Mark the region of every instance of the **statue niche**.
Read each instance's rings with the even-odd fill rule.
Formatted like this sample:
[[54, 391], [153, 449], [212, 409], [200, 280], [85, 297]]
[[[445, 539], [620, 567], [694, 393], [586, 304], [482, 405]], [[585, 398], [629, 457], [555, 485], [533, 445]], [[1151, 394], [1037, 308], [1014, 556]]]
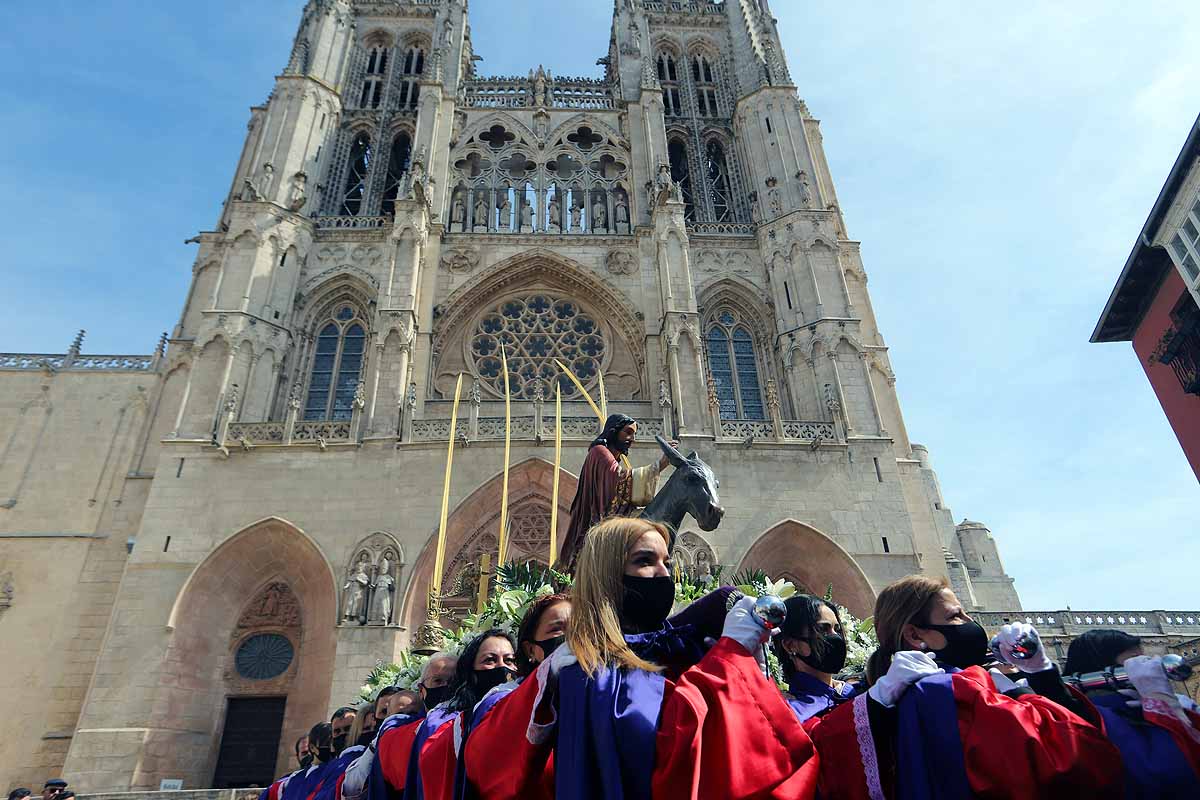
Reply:
[[711, 546], [702, 536], [692, 531], [685, 531], [679, 536], [674, 553], [674, 558], [679, 570], [697, 584], [704, 585], [713, 582], [716, 565], [716, 560], [714, 552]]
[[363, 540], [353, 549], [342, 588], [340, 623], [344, 625], [358, 625], [387, 626], [396, 623], [396, 593], [404, 564], [402, 548], [390, 534], [378, 532]]

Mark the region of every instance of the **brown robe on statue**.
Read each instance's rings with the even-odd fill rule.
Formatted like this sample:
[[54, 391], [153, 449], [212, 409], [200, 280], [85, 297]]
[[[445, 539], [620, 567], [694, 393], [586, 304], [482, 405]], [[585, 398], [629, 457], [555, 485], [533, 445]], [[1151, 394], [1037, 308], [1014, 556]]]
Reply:
[[601, 443], [594, 443], [590, 448], [580, 473], [576, 494], [572, 502], [569, 527], [557, 562], [573, 572], [577, 556], [582, 547], [586, 533], [594, 525], [606, 518], [616, 516], [628, 516], [649, 504], [655, 493], [659, 469], [658, 461], [648, 466], [629, 469], [624, 466], [610, 448]]

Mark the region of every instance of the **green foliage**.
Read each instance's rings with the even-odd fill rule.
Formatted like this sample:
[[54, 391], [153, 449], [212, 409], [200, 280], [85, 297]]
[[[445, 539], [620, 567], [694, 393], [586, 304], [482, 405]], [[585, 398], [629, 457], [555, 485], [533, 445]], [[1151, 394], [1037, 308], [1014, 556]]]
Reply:
[[571, 576], [535, 562], [522, 563], [510, 562], [499, 567], [496, 572], [496, 586], [502, 590], [521, 590], [536, 594], [544, 585], [553, 587], [554, 593], [563, 591], [574, 585]]

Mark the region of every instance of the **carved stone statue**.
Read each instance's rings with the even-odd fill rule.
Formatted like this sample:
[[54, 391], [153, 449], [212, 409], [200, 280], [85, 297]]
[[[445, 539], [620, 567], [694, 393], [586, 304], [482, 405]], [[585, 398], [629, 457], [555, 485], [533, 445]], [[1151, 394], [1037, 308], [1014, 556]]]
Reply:
[[452, 207], [451, 216], [452, 224], [458, 225], [460, 231], [465, 231], [466, 210], [462, 194], [458, 193], [455, 197]]
[[770, 188], [768, 195], [771, 213], [774, 218], [781, 216], [783, 212], [782, 202], [777, 188]]
[[482, 229], [486, 231], [488, 228], [488, 206], [486, 200], [482, 194], [476, 198], [474, 209], [473, 223], [475, 230]]
[[579, 205], [573, 205], [570, 210], [572, 231], [577, 232], [581, 232], [582, 226], [582, 220], [583, 208]]
[[555, 232], [560, 231], [561, 221], [561, 207], [556, 193], [551, 195], [548, 204], [548, 229]]
[[294, 174], [291, 179], [291, 184], [289, 192], [287, 204], [289, 209], [294, 212], [299, 212], [304, 206], [307, 200], [306, 193], [307, 174], [301, 171]]
[[392, 566], [387, 554], [385, 554], [378, 565], [375, 580], [373, 584], [372, 606], [370, 620], [372, 624], [386, 625], [391, 624], [394, 605], [395, 579], [392, 574]]
[[546, 90], [547, 86], [546, 73], [540, 64], [537, 72], [531, 76], [534, 90], [533, 96], [534, 104], [537, 108], [542, 108], [546, 106]]
[[520, 216], [520, 230], [524, 232], [533, 232], [533, 210], [532, 205], [526, 198], [521, 199]]
[[596, 197], [593, 202], [592, 211], [591, 227], [594, 232], [606, 232], [608, 228], [607, 207], [603, 197]]
[[263, 167], [257, 180], [257, 189], [259, 198], [265, 200], [269, 198], [270, 192], [274, 177], [274, 169], [272, 163], [268, 162], [263, 165]]
[[661, 205], [671, 201], [682, 202], [682, 194], [678, 185], [672, 178], [669, 165], [660, 162], [654, 184], [655, 200], [656, 204]]
[[622, 194], [617, 194], [615, 201], [614, 214], [616, 231], [619, 233], [629, 233], [629, 210], [625, 199]]
[[343, 622], [357, 622], [361, 625], [366, 624], [367, 618], [369, 593], [371, 581], [369, 573], [370, 567], [368, 556], [364, 553], [357, 564], [353, 567], [343, 588]]
[[501, 230], [508, 230], [510, 227], [510, 204], [507, 191], [501, 190], [498, 196], [497, 208], [499, 221], [497, 226]]
[[750, 195], [750, 203], [751, 219], [753, 223], [758, 224], [762, 222], [761, 208], [759, 201], [758, 194], [755, 192]]
[[812, 197], [810, 183], [806, 172], [802, 169], [798, 174], [798, 178], [800, 183], [801, 203], [803, 208], [807, 209], [811, 208]]

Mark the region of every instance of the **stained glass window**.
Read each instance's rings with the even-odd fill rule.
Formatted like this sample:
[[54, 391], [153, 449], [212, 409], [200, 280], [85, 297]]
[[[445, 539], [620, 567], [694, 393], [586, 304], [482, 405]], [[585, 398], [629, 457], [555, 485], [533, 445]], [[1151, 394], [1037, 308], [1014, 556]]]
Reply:
[[361, 376], [367, 331], [357, 311], [351, 305], [342, 305], [335, 312], [332, 319], [322, 326], [317, 336], [303, 418], [307, 420], [348, 420], [352, 417], [354, 396]]
[[707, 350], [710, 375], [715, 382], [721, 417], [732, 419], [766, 419], [761, 386], [757, 368], [757, 352], [751, 332], [730, 309], [722, 309], [715, 317], [710, 325], [707, 337]]
[[269, 680], [283, 674], [292, 663], [294, 656], [294, 649], [290, 640], [283, 635], [271, 633], [253, 635], [244, 641], [237, 650], [235, 657], [235, 668], [241, 677], [253, 680]]
[[561, 374], [554, 363], [556, 359], [568, 366], [586, 387], [596, 383], [608, 346], [604, 330], [592, 315], [573, 300], [544, 292], [506, 299], [481, 316], [468, 346], [477, 372], [485, 385], [502, 397], [504, 392], [504, 380], [500, 350], [502, 346], [508, 363], [510, 391], [514, 398], [533, 399], [540, 385], [546, 398], [552, 398], [554, 382], [560, 383], [563, 399], [577, 399], [580, 393], [568, 377]]

